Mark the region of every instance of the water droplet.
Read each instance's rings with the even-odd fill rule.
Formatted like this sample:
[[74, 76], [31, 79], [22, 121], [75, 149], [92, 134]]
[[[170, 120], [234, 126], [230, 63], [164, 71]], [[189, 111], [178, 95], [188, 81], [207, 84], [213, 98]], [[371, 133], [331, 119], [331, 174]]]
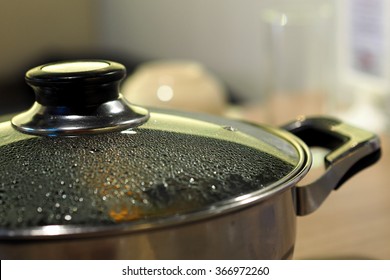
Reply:
[[92, 150], [91, 148], [89, 152], [93, 154], [93, 153], [98, 152], [99, 152], [99, 149], [95, 148], [92, 148]]
[[235, 132], [239, 130], [231, 126], [223, 126], [223, 129], [233, 132]]
[[37, 210], [38, 213], [40, 213], [44, 210], [40, 207], [38, 207]]
[[65, 215], [64, 219], [67, 221], [70, 221], [72, 218], [72, 216], [70, 215]]
[[60, 206], [59, 202], [58, 204], [57, 202], [55, 205], [56, 208], [59, 208]]

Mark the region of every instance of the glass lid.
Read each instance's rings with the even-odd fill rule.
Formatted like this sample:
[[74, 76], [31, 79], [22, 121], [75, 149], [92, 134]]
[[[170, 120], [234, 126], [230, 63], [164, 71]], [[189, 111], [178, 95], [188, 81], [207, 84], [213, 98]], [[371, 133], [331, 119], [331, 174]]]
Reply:
[[[281, 184], [288, 182], [302, 162], [302, 156], [296, 146], [269, 131], [247, 125], [226, 121], [226, 125], [220, 125], [159, 112], [151, 114], [149, 121], [143, 125], [118, 132], [72, 137], [46, 137], [32, 136], [14, 131], [8, 122], [1, 124], [0, 143], [0, 228], [20, 228], [36, 226], [65, 224], [82, 225], [96, 225], [125, 222], [187, 213], [217, 205], [256, 192], [265, 194]], [[246, 130], [252, 134], [242, 132]]]
[[[138, 112], [130, 115], [140, 119], [136, 122], [123, 122], [131, 125], [117, 127], [111, 124], [112, 130], [96, 129], [91, 134], [87, 128], [70, 136], [64, 131], [41, 134], [18, 128], [21, 119], [0, 123], [0, 236], [8, 235], [10, 230], [20, 230], [45, 226], [62, 225], [97, 227], [110, 225], [151, 223], [156, 220], [188, 217], [203, 216], [232, 210], [266, 198], [296, 183], [309, 168], [307, 153], [298, 140], [285, 131], [264, 126], [256, 126], [222, 118], [194, 114], [157, 110], [146, 111], [137, 107]], [[33, 106], [41, 106], [52, 113], [57, 105], [43, 105], [39, 102]], [[38, 118], [42, 128], [42, 121], [48, 117], [30, 116], [29, 126]], [[78, 124], [81, 119], [72, 114]], [[31, 113], [41, 112], [42, 108]]]

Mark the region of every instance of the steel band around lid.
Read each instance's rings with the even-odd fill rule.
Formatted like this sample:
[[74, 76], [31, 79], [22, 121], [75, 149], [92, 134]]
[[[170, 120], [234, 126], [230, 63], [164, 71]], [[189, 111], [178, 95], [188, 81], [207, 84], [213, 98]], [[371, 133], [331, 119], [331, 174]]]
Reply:
[[34, 135], [45, 136], [77, 136], [81, 135], [103, 133], [107, 132], [124, 130], [129, 128], [136, 127], [146, 122], [149, 118], [149, 114], [146, 109], [129, 104], [121, 95], [119, 99], [104, 103], [98, 106], [91, 111], [84, 115], [77, 112], [72, 112], [72, 108], [44, 106], [36, 102], [31, 109], [14, 117], [11, 121], [14, 128], [21, 132]]

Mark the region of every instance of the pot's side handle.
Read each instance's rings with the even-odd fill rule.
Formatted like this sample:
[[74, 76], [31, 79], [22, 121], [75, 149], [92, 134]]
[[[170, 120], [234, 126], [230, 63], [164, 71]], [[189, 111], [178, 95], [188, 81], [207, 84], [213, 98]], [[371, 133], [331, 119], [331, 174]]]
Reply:
[[330, 152], [324, 157], [326, 169], [323, 175], [315, 181], [305, 186], [297, 186], [295, 189], [297, 208], [297, 215], [306, 215], [312, 212], [318, 208], [330, 193], [331, 191], [340, 187], [345, 181], [358, 172], [376, 162], [380, 157], [381, 151], [379, 138], [375, 134], [344, 123], [336, 119], [330, 118], [317, 117], [313, 118], [303, 118], [288, 124], [282, 127], [300, 138], [309, 146], [315, 146], [330, 149]]

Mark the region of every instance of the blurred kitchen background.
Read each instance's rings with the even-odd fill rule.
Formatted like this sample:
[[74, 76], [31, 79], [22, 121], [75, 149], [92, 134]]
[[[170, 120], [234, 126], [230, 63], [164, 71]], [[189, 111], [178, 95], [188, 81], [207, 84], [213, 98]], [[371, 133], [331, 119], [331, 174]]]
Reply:
[[[390, 99], [389, 91], [390, 41], [389, 1], [379, 0], [244, 0], [163, 0], [159, 1], [125, 0], [11, 1], [3, 0], [0, 6], [0, 114], [12, 113], [28, 108], [34, 100], [33, 93], [24, 82], [24, 74], [31, 67], [56, 60], [86, 58], [99, 58], [115, 60], [122, 63], [127, 67], [129, 78], [126, 89], [129, 97], [136, 91], [142, 91], [132, 101], [136, 103], [149, 102], [154, 106], [164, 105], [191, 109], [191, 104], [201, 111], [203, 106], [214, 104], [216, 111], [205, 107], [204, 112], [223, 114], [233, 117], [244, 117], [255, 121], [280, 124], [300, 114], [333, 114], [380, 132], [386, 131]], [[174, 103], [173, 94], [182, 95], [180, 102]]]
[[[241, 118], [260, 123], [282, 124], [302, 114], [331, 114], [383, 135], [389, 131], [390, 29], [390, 1], [385, 0], [116, 0], [18, 1], [2, 0], [0, 6], [0, 115], [10, 114], [29, 108], [34, 101], [34, 94], [24, 81], [25, 72], [32, 67], [46, 63], [65, 59], [96, 58], [108, 59], [124, 63], [129, 75], [122, 85], [122, 93], [134, 103], [190, 110]], [[298, 220], [296, 258], [390, 259], [390, 246], [388, 168], [390, 160], [385, 151], [381, 163], [368, 170], [364, 176], [356, 176], [313, 215]], [[384, 151], [388, 147], [388, 137], [383, 137]]]

